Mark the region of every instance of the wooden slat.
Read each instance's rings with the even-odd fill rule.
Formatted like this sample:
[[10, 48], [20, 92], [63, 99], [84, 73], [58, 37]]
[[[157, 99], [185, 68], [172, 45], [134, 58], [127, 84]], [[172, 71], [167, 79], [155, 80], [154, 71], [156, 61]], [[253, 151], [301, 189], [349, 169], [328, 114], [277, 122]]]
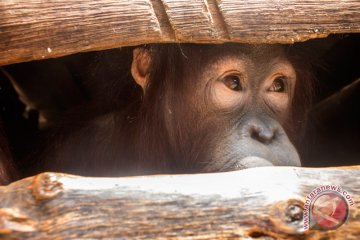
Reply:
[[118, 47], [127, 43], [136, 44], [146, 41], [155, 41], [159, 39], [169, 40], [166, 35], [162, 36], [160, 27], [151, 5], [148, 0], [133, 0], [129, 1], [107, 0], [92, 0], [84, 1], [72, 0], [64, 1], [60, 0], [50, 1], [26, 0], [5, 0], [0, 2], [0, 65], [3, 64], [62, 56], [76, 52]]
[[287, 0], [283, 1], [255, 0], [240, 1], [244, 4], [239, 4], [235, 1], [223, 0], [219, 0], [219, 7], [226, 23], [230, 35], [232, 40], [237, 41], [257, 42], [261, 39], [266, 42], [292, 43], [302, 41], [313, 38], [325, 37], [331, 33], [359, 32], [360, 28], [360, 2], [357, 0], [353, 1], [329, 0], [322, 1], [304, 0]]
[[111, 48], [155, 42], [199, 42], [216, 43], [232, 41], [241, 42], [266, 43], [288, 43], [326, 36], [331, 33], [343, 33], [360, 32], [360, 2], [356, 0], [326, 0], [322, 1], [310, 0], [280, 0], [276, 1], [260, 0], [239, 1], [235, 0], [129, 0], [125, 1], [115, 0], [54, 0], [50, 1], [28, 0], [1, 0], [0, 5], [0, 65], [62, 56], [83, 51], [102, 50]]
[[[360, 166], [316, 169], [287, 167], [268, 167], [248, 169], [235, 172], [191, 175], [172, 175], [120, 178], [86, 178], [61, 174], [47, 173], [21, 180], [4, 187], [0, 187], [0, 239], [11, 239], [135, 239], [172, 239], [226, 239], [230, 238], [255, 239], [360, 239]], [[313, 189], [326, 185], [336, 185], [347, 191], [353, 198], [353, 204], [349, 209], [349, 218], [339, 229], [329, 231], [303, 230], [302, 212], [306, 197]]]

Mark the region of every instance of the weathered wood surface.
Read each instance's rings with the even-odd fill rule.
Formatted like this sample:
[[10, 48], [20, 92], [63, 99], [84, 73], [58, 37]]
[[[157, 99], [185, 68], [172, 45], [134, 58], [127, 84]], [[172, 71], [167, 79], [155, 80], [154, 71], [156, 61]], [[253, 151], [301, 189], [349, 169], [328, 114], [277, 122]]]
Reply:
[[[194, 239], [234, 238], [249, 239], [360, 239], [360, 166], [352, 167], [312, 169], [308, 168], [278, 167], [269, 167], [249, 169], [235, 172], [210, 174], [136, 177], [122, 178], [86, 178], [60, 174], [47, 173], [21, 180], [5, 187], [0, 187], [0, 239], [7, 239], [120, 239], [146, 239], [150, 238], [159, 239], [169, 238]], [[355, 202], [350, 208], [349, 217], [344, 225], [333, 231], [303, 231], [302, 217], [301, 213], [306, 196], [316, 187], [329, 184], [340, 186], [351, 194]]]
[[1, 0], [0, 5], [0, 65], [61, 56], [84, 51], [101, 50], [124, 46], [134, 45], [153, 42], [197, 42], [218, 43], [231, 41], [242, 42], [267, 43], [290, 43], [315, 38], [324, 37], [331, 33], [341, 33], [360, 32], [360, 2], [356, 0], [279, 0], [275, 1], [263, 0], [250, 0], [246, 1], [230, 0], [130, 0], [125, 1], [115, 0], [69, 0], [65, 1], [57, 0], [50, 1], [28, 0]]

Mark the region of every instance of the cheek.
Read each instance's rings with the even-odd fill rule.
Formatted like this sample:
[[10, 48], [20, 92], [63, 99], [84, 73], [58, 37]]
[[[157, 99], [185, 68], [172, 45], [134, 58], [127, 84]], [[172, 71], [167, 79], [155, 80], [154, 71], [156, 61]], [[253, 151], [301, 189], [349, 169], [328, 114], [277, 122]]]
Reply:
[[282, 93], [268, 93], [266, 96], [265, 102], [267, 103], [266, 105], [274, 112], [276, 112], [279, 117], [286, 117], [289, 112], [290, 108], [290, 99], [288, 94]]
[[214, 106], [220, 109], [230, 109], [236, 107], [242, 102], [244, 101], [244, 97], [245, 97], [243, 92], [240, 92], [234, 91], [226, 87], [222, 82], [216, 81], [213, 85], [213, 86], [210, 93], [211, 102], [215, 105]]

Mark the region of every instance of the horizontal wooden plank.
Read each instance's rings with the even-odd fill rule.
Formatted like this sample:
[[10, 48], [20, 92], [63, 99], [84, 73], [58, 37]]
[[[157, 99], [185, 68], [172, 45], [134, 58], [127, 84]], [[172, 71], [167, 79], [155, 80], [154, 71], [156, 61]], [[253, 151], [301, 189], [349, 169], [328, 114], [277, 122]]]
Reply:
[[130, 0], [126, 1], [110, 0], [85, 0], [81, 1], [73, 0], [64, 1], [56, 0], [50, 1], [28, 0], [1, 0], [0, 5], [0, 65], [62, 56], [78, 52], [109, 49], [117, 47], [156, 42], [196, 42], [217, 43], [233, 41], [238, 42], [267, 43], [291, 43], [319, 37], [324, 37], [331, 33], [350, 33], [360, 32], [360, 2], [356, 0], [326, 0], [322, 1], [310, 0], [281, 0], [277, 1], [259, 0], [240, 1], [234, 0]]
[[[46, 173], [18, 181], [8, 186], [0, 187], [0, 238], [11, 239], [116, 239], [122, 238], [127, 239], [163, 239], [167, 238], [196, 239], [232, 238], [257, 239], [360, 239], [360, 166], [332, 168], [319, 169], [286, 167], [264, 167], [224, 173], [185, 175], [171, 175], [118, 178], [86, 178], [62, 174]], [[334, 185], [342, 187], [353, 198], [353, 203], [349, 208], [348, 220], [338, 229], [329, 231], [303, 230], [303, 212], [308, 194], [319, 186]]]
[[265, 42], [292, 43], [302, 41], [307, 39], [323, 37], [333, 33], [359, 32], [360, 28], [360, 1], [335, 1], [289, 0], [282, 1], [252, 0], [246, 1], [241, 5], [234, 1], [220, 1], [219, 7], [226, 23], [230, 35], [232, 40], [237, 41], [257, 42], [260, 38]]
[[136, 44], [146, 41], [155, 41], [160, 38], [168, 39], [166, 35], [162, 36], [160, 27], [151, 5], [149, 1], [145, 0], [118, 1], [114, 0], [76, 1], [78, 0], [61, 1], [57, 0], [53, 1], [23, 0], [6, 0], [0, 2], [0, 65], [9, 63], [54, 57], [65, 55], [77, 52], [118, 47], [127, 43]]

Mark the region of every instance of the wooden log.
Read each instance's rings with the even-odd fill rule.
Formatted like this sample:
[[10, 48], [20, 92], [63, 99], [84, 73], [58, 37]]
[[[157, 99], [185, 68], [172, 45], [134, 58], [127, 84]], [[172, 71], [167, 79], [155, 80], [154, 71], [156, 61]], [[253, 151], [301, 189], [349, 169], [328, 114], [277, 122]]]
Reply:
[[278, 1], [258, 0], [241, 1], [233, 0], [130, 0], [126, 1], [112, 0], [70, 0], [66, 1], [10, 0], [1, 0], [0, 5], [0, 65], [62, 56], [79, 52], [99, 50], [155, 42], [200, 42], [213, 43], [230, 42], [275, 43], [291, 43], [308, 39], [324, 37], [332, 33], [351, 33], [360, 32], [360, 2], [356, 0], [326, 0], [322, 1], [310, 0], [282, 0]]
[[[87, 178], [55, 173], [45, 173], [16, 182], [4, 187], [0, 187], [0, 239], [11, 239], [134, 239], [166, 239], [212, 239], [216, 238], [225, 239], [231, 238], [252, 239], [360, 239], [360, 166], [337, 168], [322, 168], [266, 167], [223, 173], [188, 175], [171, 175], [118, 178]], [[337, 229], [329, 231], [303, 230], [303, 209], [306, 197], [313, 189], [327, 185], [335, 185], [340, 186], [349, 193], [354, 201], [350, 207], [347, 221]]]

